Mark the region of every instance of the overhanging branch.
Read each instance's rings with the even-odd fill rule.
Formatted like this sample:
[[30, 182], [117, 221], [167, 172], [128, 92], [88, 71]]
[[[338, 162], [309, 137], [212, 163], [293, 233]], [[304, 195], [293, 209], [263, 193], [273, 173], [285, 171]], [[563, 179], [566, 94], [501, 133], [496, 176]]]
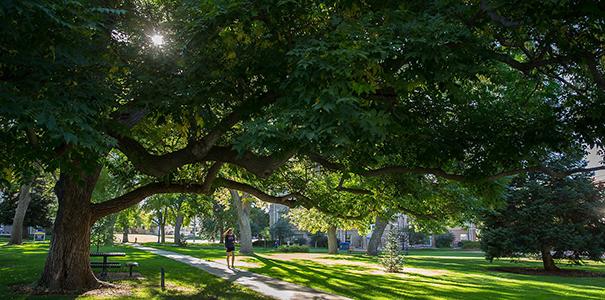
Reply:
[[250, 194], [254, 196], [260, 200], [271, 203], [280, 204], [290, 207], [293, 207], [297, 205], [301, 205], [305, 203], [310, 203], [309, 199], [305, 196], [299, 193], [291, 193], [284, 195], [280, 196], [276, 196], [270, 195], [248, 184], [234, 181], [226, 178], [217, 178], [214, 185], [226, 188], [236, 190]]
[[116, 198], [99, 203], [92, 204], [95, 219], [101, 218], [110, 214], [118, 212], [140, 202], [146, 198], [155, 194], [176, 193], [186, 193], [209, 194], [212, 190], [212, 185], [218, 174], [222, 165], [221, 163], [215, 163], [210, 168], [207, 173], [205, 180], [202, 184], [176, 183], [172, 183], [156, 182], [147, 184]]

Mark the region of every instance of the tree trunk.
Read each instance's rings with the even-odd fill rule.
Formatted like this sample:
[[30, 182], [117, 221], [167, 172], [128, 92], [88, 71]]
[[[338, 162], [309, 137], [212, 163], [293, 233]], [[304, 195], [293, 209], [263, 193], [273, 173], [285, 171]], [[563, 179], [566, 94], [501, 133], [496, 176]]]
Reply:
[[253, 254], [252, 238], [250, 222], [251, 201], [242, 201], [242, 199], [238, 192], [234, 190], [230, 190], [231, 196], [236, 208], [238, 217], [239, 227], [240, 235], [239, 233], [240, 248], [239, 252], [245, 254]]
[[184, 217], [181, 213], [177, 214], [175, 220], [174, 239], [174, 243], [180, 245], [182, 241], [181, 240], [181, 236], [180, 232], [181, 230], [181, 226], [183, 222]]
[[560, 269], [556, 266], [553, 258], [551, 254], [550, 249], [549, 247], [543, 247], [541, 252], [542, 256], [543, 264], [545, 270], [548, 271], [559, 271]]
[[53, 229], [53, 236], [43, 272], [38, 284], [40, 288], [56, 291], [80, 291], [98, 288], [101, 284], [94, 275], [90, 267], [90, 260], [89, 256], [91, 227], [95, 221], [90, 201], [94, 187], [98, 178], [99, 169], [91, 174], [82, 172], [66, 174], [62, 171], [60, 178], [55, 187], [55, 193], [58, 199], [58, 210]]
[[129, 226], [126, 224], [123, 228], [123, 232], [122, 243], [128, 243], [129, 241], [129, 235], [128, 237], [129, 231]]
[[388, 219], [381, 216], [377, 216], [373, 232], [368, 243], [367, 250], [367, 255], [374, 256], [378, 255], [378, 246], [380, 245], [384, 231], [388, 223]]
[[30, 192], [32, 183], [21, 185], [19, 196], [18, 199], [18, 203], [13, 220], [11, 231], [11, 235], [10, 239], [9, 244], [22, 244], [22, 239], [26, 230], [24, 230], [24, 220], [27, 209], [31, 200], [31, 194]]
[[160, 243], [161, 241], [161, 227], [160, 223], [158, 223], [157, 236], [157, 243]]
[[224, 236], [223, 234], [225, 230], [224, 227], [223, 221], [221, 220], [220, 219], [219, 232], [219, 240], [220, 244], [223, 244], [224, 242]]
[[164, 244], [165, 242], [165, 223], [164, 221], [161, 225], [160, 230], [161, 239], [161, 243]]
[[328, 253], [331, 254], [336, 254], [338, 253], [338, 249], [336, 233], [336, 226], [330, 226], [327, 233], [328, 239]]

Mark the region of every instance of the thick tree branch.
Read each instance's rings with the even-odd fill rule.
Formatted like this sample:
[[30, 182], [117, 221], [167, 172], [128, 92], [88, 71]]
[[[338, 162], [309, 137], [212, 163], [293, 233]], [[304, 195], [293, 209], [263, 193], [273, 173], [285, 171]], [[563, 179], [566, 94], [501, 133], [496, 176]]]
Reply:
[[215, 180], [222, 165], [222, 163], [215, 163], [210, 168], [203, 183], [199, 184], [172, 183], [156, 182], [145, 185], [116, 198], [104, 202], [92, 204], [92, 208], [94, 212], [94, 218], [98, 219], [113, 213], [115, 213], [127, 208], [143, 200], [148, 197], [156, 194], [173, 193], [186, 193], [209, 194], [212, 190], [212, 185]]
[[285, 195], [279, 196], [273, 196], [266, 193], [248, 184], [237, 182], [229, 179], [223, 178], [216, 178], [215, 185], [230, 189], [236, 190], [250, 194], [261, 200], [266, 202], [280, 204], [285, 205], [289, 207], [293, 207], [297, 205], [301, 205], [310, 202], [307, 197], [299, 193], [290, 193]]
[[184, 148], [170, 153], [159, 155], [152, 154], [142, 145], [134, 139], [115, 132], [109, 132], [118, 142], [118, 147], [141, 172], [156, 177], [161, 177], [175, 170], [179, 167], [196, 162], [213, 161], [232, 163], [243, 167], [258, 176], [265, 177], [271, 174], [274, 169], [285, 162], [282, 157], [261, 157], [248, 152], [240, 155], [230, 148], [215, 145], [219, 139], [236, 124], [261, 108], [275, 101], [277, 96], [268, 94], [258, 99], [248, 101], [236, 108], [221, 121], [201, 139], [191, 142]]
[[[595, 172], [593, 171], [605, 170], [605, 165], [601, 166], [586, 168], [577, 168], [560, 171], [543, 166], [533, 166], [509, 170], [490, 175], [483, 176], [482, 178], [473, 178], [465, 175], [449, 173], [442, 169], [438, 168], [414, 167], [392, 166], [387, 166], [371, 170], [352, 172], [362, 176], [373, 177], [394, 174], [431, 174], [443, 178], [456, 181], [467, 182], [471, 182], [481, 180], [493, 181], [501, 178], [523, 173], [537, 173], [541, 172], [554, 177], [562, 177], [578, 173]], [[313, 161], [332, 171], [348, 171], [344, 165], [331, 162], [317, 154], [307, 155]], [[339, 188], [342, 188], [342, 183], [343, 179], [339, 182]]]

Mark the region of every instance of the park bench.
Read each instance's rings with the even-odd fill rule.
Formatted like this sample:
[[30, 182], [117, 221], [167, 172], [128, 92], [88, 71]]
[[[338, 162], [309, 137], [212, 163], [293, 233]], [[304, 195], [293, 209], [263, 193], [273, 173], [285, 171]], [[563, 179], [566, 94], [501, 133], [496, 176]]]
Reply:
[[117, 252], [101, 253], [96, 252], [94, 253], [90, 253], [91, 258], [92, 257], [103, 257], [103, 261], [101, 262], [91, 262], [91, 267], [94, 268], [102, 268], [102, 270], [100, 274], [101, 279], [105, 279], [107, 276], [107, 269], [110, 268], [120, 268], [121, 264], [118, 262], [109, 262], [107, 257], [111, 257], [126, 256], [126, 254], [121, 252]]

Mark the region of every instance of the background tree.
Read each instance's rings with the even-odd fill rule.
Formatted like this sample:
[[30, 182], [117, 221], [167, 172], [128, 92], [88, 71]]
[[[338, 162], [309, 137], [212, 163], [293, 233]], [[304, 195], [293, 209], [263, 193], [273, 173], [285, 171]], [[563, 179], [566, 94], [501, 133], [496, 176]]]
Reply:
[[164, 197], [166, 195], [157, 195], [147, 199], [143, 204], [142, 207], [145, 211], [149, 213], [149, 220], [157, 229], [157, 243], [165, 243], [165, 227], [167, 223], [170, 201], [171, 199]]
[[262, 205], [257, 202], [253, 202], [250, 212], [250, 220], [251, 230], [252, 236], [258, 239], [266, 239], [270, 238], [270, 234], [266, 232], [269, 227], [270, 220], [269, 215], [262, 206]]
[[52, 179], [49, 175], [35, 180], [30, 184], [21, 185], [18, 190], [11, 191], [10, 187], [3, 191], [1, 195], [0, 206], [0, 223], [5, 224], [13, 224], [11, 235], [10, 243], [17, 244], [23, 243], [21, 239], [29, 237], [27, 227], [41, 227], [46, 228], [51, 226], [54, 213], [54, 207], [56, 204], [56, 199], [52, 192]]
[[399, 272], [403, 267], [404, 262], [404, 258], [401, 247], [402, 246], [400, 236], [399, 230], [390, 230], [387, 236], [386, 242], [380, 258], [380, 262], [383, 266], [387, 272]]
[[282, 217], [273, 224], [270, 228], [270, 232], [272, 239], [278, 241], [281, 246], [287, 238], [288, 240], [293, 234], [293, 230], [292, 225], [288, 220], [288, 219]]
[[252, 235], [250, 218], [251, 208], [251, 200], [247, 194], [240, 195], [238, 191], [230, 189], [229, 192], [231, 196], [234, 207], [237, 215], [239, 234], [238, 238], [240, 243], [240, 247], [239, 252], [245, 254], [250, 254], [253, 252], [252, 241]]
[[357, 229], [362, 235], [369, 225], [366, 220], [359, 220], [339, 218], [323, 213], [316, 209], [295, 208], [288, 212], [288, 217], [294, 225], [300, 229], [308, 231], [312, 233], [323, 232], [327, 232], [328, 242], [328, 254], [336, 254], [338, 251], [338, 246], [336, 232], [337, 229], [347, 230], [350, 229]]
[[[492, 211], [486, 211], [481, 229], [481, 246], [489, 260], [500, 257], [513, 257], [537, 253], [541, 255], [545, 271], [556, 271], [560, 269], [555, 265], [554, 258], [567, 258], [577, 262], [583, 259], [600, 260], [605, 250], [605, 199], [602, 191], [598, 190], [592, 181], [589, 174], [576, 175], [558, 178], [537, 174], [516, 177], [509, 186], [504, 205]], [[562, 167], [572, 167], [582, 165], [582, 162], [568, 157], [559, 157], [555, 156], [555, 163]]]
[[141, 225], [143, 221], [141, 208], [137, 205], [129, 208], [117, 213], [117, 217], [115, 225], [116, 225], [118, 230], [122, 232], [122, 243], [129, 243], [129, 234], [131, 229], [136, 226]]

